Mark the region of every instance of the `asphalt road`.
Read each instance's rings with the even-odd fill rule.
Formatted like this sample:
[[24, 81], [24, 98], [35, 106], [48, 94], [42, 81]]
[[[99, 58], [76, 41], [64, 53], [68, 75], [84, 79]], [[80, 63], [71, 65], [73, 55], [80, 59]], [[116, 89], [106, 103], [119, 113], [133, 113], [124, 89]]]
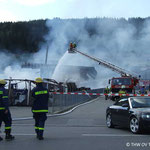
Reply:
[[[15, 140], [9, 142], [4, 140], [0, 142], [0, 150], [59, 150], [127, 150], [136, 150], [140, 149], [141, 150], [150, 149], [150, 133], [138, 135], [131, 134], [127, 129], [123, 129], [119, 128], [111, 129], [107, 128], [105, 124], [105, 113], [108, 106], [112, 104], [112, 101], [105, 101], [103, 97], [97, 98], [97, 100], [85, 105], [79, 107], [72, 112], [68, 114], [60, 116], [54, 117], [49, 117], [46, 122], [45, 131], [44, 135], [45, 139], [43, 141], [39, 141], [35, 136], [34, 129], [34, 120], [29, 120], [13, 121], [13, 135], [15, 135]], [[4, 133], [3, 136], [4, 138]]]

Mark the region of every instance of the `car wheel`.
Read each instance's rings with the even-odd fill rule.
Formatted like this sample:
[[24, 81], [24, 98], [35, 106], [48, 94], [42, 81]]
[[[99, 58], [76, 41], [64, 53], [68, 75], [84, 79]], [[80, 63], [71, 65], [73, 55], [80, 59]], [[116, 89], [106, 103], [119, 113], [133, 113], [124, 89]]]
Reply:
[[140, 128], [139, 121], [136, 117], [132, 117], [130, 120], [130, 129], [132, 133], [136, 134], [140, 132]]
[[108, 128], [113, 128], [114, 126], [112, 122], [112, 119], [110, 114], [107, 114], [106, 120], [106, 124]]

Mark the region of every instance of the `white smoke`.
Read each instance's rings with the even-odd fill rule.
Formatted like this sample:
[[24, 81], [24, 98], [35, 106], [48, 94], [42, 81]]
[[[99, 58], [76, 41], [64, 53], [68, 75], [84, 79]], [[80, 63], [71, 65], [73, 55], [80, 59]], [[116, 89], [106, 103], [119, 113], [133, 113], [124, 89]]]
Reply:
[[52, 3], [56, 1], [54, 0], [37, 0], [39, 1], [35, 0], [13, 0], [22, 5], [36, 7], [34, 6], [43, 5], [47, 3]]
[[[32, 80], [36, 78], [34, 77], [40, 76], [39, 68], [38, 70], [29, 69], [25, 69], [21, 68], [21, 64], [25, 61], [30, 58], [31, 57], [29, 57], [24, 54], [22, 54], [22, 57], [18, 56], [14, 54], [8, 53], [10, 52], [2, 51], [4, 52], [0, 52], [0, 59], [2, 63], [1, 62], [0, 69], [0, 78], [3, 79], [3, 78], [6, 79], [12, 78], [15, 79], [32, 79]], [[16, 58], [19, 57], [20, 59]]]
[[[72, 81], [78, 80], [74, 73], [70, 71], [62, 69], [62, 65], [69, 65], [73, 63], [73, 65], [93, 66], [97, 68], [98, 74], [96, 81], [89, 81], [84, 84], [93, 88], [105, 86], [110, 78], [121, 75], [115, 73], [104, 67], [100, 66], [87, 58], [76, 54], [63, 54], [68, 49], [69, 43], [74, 41], [78, 43], [77, 49], [90, 55], [107, 61], [131, 72], [135, 72], [138, 74], [142, 74], [141, 70], [145, 64], [146, 65], [150, 55], [150, 53], [147, 48], [150, 46], [150, 43], [148, 43], [150, 34], [149, 33], [149, 23], [147, 20], [144, 24], [144, 28], [139, 31], [141, 35], [136, 39], [136, 27], [127, 22], [129, 20], [122, 19], [118, 20], [112, 19], [101, 19], [95, 18], [95, 23], [88, 23], [92, 20], [88, 19], [77, 20], [73, 19], [64, 20], [58, 19], [48, 20], [47, 25], [50, 29], [50, 33], [47, 37], [50, 41], [50, 48], [51, 56], [54, 57], [59, 55], [63, 56], [59, 62], [54, 74], [52, 77], [57, 80], [64, 81], [71, 80], [68, 74], [72, 74]], [[89, 35], [86, 29], [87, 28], [96, 30], [94, 35]], [[109, 38], [106, 34], [100, 32], [113, 32]], [[80, 81], [80, 85], [85, 85], [81, 83], [83, 81]]]
[[[105, 18], [101, 19], [97, 18], [89, 19], [69, 19], [64, 20], [55, 18], [57, 19], [47, 20], [46, 24], [49, 29], [49, 34], [44, 38], [47, 40], [47, 44], [42, 45], [40, 51], [36, 53], [31, 57], [28, 58], [22, 55], [21, 61], [18, 61], [15, 55], [8, 53], [0, 52], [0, 58], [2, 62], [0, 66], [0, 78], [11, 78], [28, 79], [33, 79], [36, 77], [40, 76], [40, 69], [23, 69], [19, 66], [24, 60], [33, 63], [45, 63], [46, 50], [47, 46], [49, 47], [48, 64], [55, 64], [59, 61], [58, 65], [53, 75], [47, 71], [50, 75], [50, 77], [62, 82], [71, 81], [77, 82], [79, 86], [85, 86], [93, 88], [103, 87], [107, 85], [110, 78], [120, 75], [106, 68], [99, 65], [93, 61], [85, 57], [78, 54], [70, 54], [66, 53], [70, 42], [77, 42], [77, 49], [90, 55], [107, 61], [120, 67], [130, 71], [137, 72], [137, 74], [142, 74], [149, 66], [150, 57], [150, 53], [149, 49], [150, 45], [149, 38], [150, 40], [150, 22], [148, 18], [144, 23], [143, 21], [143, 27], [137, 32], [136, 28], [130, 24], [128, 20], [122, 19], [109, 19]], [[98, 73], [96, 80], [89, 80], [86, 82], [80, 79], [73, 71], [61, 67], [66, 65], [83, 66], [91, 66], [95, 67]], [[146, 71], [146, 78], [148, 78], [150, 73]], [[87, 32], [87, 29], [92, 30], [91, 33]], [[106, 35], [111, 32], [110, 36]], [[135, 34], [139, 34], [138, 36]]]
[[27, 69], [22, 69], [21, 66], [16, 65], [14, 66], [7, 66], [4, 71], [4, 73], [1, 78], [12, 78], [12, 77], [16, 79], [32, 79], [32, 80], [36, 78], [37, 76], [38, 73], [39, 75], [39, 70]]

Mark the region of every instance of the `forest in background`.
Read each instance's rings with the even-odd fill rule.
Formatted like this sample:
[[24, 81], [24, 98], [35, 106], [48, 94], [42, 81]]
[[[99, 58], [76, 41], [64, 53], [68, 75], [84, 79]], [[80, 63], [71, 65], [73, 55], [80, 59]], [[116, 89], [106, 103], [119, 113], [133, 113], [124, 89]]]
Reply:
[[48, 29], [45, 24], [46, 20], [32, 20], [34, 21], [16, 22], [8, 22], [0, 23], [0, 48], [1, 52], [2, 50], [4, 51], [6, 50], [12, 53], [16, 53], [17, 54], [21, 52], [30, 53], [38, 51], [40, 43], [44, 42], [44, 34], [45, 36], [48, 32]]

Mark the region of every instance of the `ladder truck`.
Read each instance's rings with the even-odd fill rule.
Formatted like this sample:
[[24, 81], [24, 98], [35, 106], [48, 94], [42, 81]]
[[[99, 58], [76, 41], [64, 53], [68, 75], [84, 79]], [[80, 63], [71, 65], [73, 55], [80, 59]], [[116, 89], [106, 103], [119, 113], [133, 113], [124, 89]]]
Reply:
[[119, 93], [120, 89], [124, 88], [124, 89], [128, 94], [132, 93], [133, 95], [135, 92], [135, 88], [136, 86], [139, 82], [140, 76], [134, 75], [133, 75], [128, 71], [108, 62], [104, 60], [91, 56], [76, 49], [76, 44], [74, 47], [74, 44], [70, 43], [69, 50], [68, 48], [68, 53], [78, 53], [92, 60], [93, 60], [98, 63], [98, 64], [103, 66], [115, 72], [120, 74], [122, 76], [120, 77], [114, 77], [111, 79], [109, 79], [109, 84], [111, 84], [110, 89], [111, 93], [112, 93], [110, 97], [113, 101], [114, 100], [119, 96], [117, 96], [114, 94]]

